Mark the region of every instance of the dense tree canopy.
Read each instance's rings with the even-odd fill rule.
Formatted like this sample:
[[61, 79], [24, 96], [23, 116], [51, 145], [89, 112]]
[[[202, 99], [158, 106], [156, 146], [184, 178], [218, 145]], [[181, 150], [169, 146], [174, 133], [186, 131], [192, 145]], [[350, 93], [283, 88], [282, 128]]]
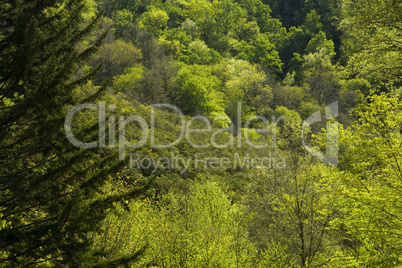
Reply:
[[393, 0], [280, 0], [169, 0], [163, 1], [103, 0], [9, 1], [0, 2], [0, 267], [209, 267], [401, 267], [402, 115], [401, 71], [402, 67], [402, 4]]

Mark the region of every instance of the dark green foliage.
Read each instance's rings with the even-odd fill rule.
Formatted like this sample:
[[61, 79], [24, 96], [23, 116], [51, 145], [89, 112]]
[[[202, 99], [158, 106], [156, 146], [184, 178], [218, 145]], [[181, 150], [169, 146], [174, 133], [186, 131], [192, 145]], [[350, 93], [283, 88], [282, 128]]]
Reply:
[[299, 15], [304, 5], [305, 0], [285, 0], [281, 1], [275, 0], [266, 0], [265, 3], [269, 5], [272, 9], [274, 18], [275, 17], [280, 18], [283, 24], [286, 28], [290, 28], [292, 26], [297, 26], [300, 21], [298, 21]]
[[401, 22], [402, 7], [399, 1], [389, 0], [375, 1], [371, 1], [367, 3], [362, 1], [348, 1], [343, 2], [343, 7], [344, 19], [341, 24], [341, 28], [345, 34], [343, 42], [343, 49], [347, 63], [347, 68], [352, 79], [356, 77], [368, 80], [371, 84], [382, 88], [380, 89], [388, 93], [393, 85], [396, 88], [402, 86], [402, 59], [401, 53], [402, 51], [401, 32], [402, 27]]
[[[102, 42], [102, 37], [89, 46], [83, 46], [83, 40], [95, 26], [101, 14], [84, 26], [81, 15], [86, 1], [73, 0], [66, 3], [62, 1], [8, 1], [1, 3], [0, 66], [0, 211], [6, 226], [0, 230], [0, 266], [5, 267], [16, 267], [46, 265], [65, 267], [76, 267], [84, 263], [96, 263], [96, 252], [91, 251], [89, 233], [96, 230], [101, 219], [105, 217], [105, 211], [116, 201], [122, 200], [122, 196], [109, 197], [103, 200], [96, 199], [96, 194], [108, 174], [117, 171], [122, 164], [114, 153], [104, 149], [96, 150], [83, 150], [73, 147], [66, 138], [63, 126], [67, 110], [81, 101], [91, 101], [99, 95], [103, 88], [94, 94], [80, 98], [74, 97], [74, 90], [77, 86], [85, 84], [94, 74], [96, 70], [83, 76], [72, 79], [79, 67], [92, 56]], [[75, 129], [84, 140], [97, 140], [97, 124], [89, 119], [79, 129]]]
[[[6, 0], [0, 7], [0, 267], [271, 267], [401, 267], [401, 262], [401, 129], [401, 1], [385, 0], [165, 0], [96, 0], [16, 1]], [[69, 143], [64, 127], [66, 115], [76, 104], [106, 102], [108, 120], [107, 135], [99, 135], [99, 111], [85, 109], [75, 114], [71, 128], [77, 139], [90, 143], [104, 137], [108, 140], [102, 148], [80, 149]], [[124, 146], [124, 139], [111, 144], [109, 138], [120, 136], [122, 119], [144, 118], [141, 122], [129, 122], [125, 127], [126, 143], [125, 161], [120, 161], [117, 146]], [[154, 110], [156, 102], [175, 105], [183, 112], [182, 116], [170, 106]], [[324, 164], [318, 160], [339, 158], [339, 163]], [[133, 145], [145, 136], [146, 140], [138, 149]]]
[[95, 67], [102, 63], [102, 67], [97, 75], [94, 80], [96, 85], [98, 85], [106, 79], [122, 74], [124, 70], [140, 62], [142, 58], [141, 51], [130, 42], [125, 42], [121, 40], [117, 40], [110, 43], [106, 43], [101, 47], [92, 61], [92, 66]]

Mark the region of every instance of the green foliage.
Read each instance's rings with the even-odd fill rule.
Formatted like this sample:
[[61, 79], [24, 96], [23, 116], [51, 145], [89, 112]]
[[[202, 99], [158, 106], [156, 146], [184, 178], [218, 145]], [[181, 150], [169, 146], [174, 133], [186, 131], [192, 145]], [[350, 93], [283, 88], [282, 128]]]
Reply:
[[[0, 52], [0, 99], [0, 185], [1, 221], [8, 223], [0, 231], [0, 262], [3, 267], [43, 266], [75, 267], [85, 263], [93, 265], [97, 262], [97, 252], [92, 251], [90, 233], [97, 230], [113, 202], [121, 201], [122, 196], [113, 196], [105, 200], [99, 200], [97, 194], [109, 174], [120, 168], [121, 163], [117, 161], [117, 154], [105, 148], [96, 151], [76, 149], [67, 139], [63, 125], [67, 112], [74, 106], [85, 100], [96, 99], [104, 88], [93, 88], [83, 96], [75, 95], [75, 88], [86, 85], [96, 72], [80, 74], [77, 68], [85, 65], [101, 44], [104, 37], [96, 38], [94, 43], [83, 45], [85, 38], [91, 33], [100, 17], [93, 18], [89, 24], [83, 24], [82, 13], [85, 1], [74, 0], [65, 5], [65, 1], [30, 1], [25, 3], [8, 1], [1, 4], [2, 27]], [[91, 141], [99, 135], [94, 131], [98, 125], [89, 112], [87, 119], [78, 122], [73, 127], [74, 133], [85, 141]], [[126, 261], [135, 258], [131, 255]]]
[[263, 33], [268, 32], [274, 32], [274, 30], [272, 26], [276, 24], [281, 24], [278, 20], [271, 17], [271, 11], [270, 7], [261, 1], [259, 0], [240, 0], [239, 3], [240, 7], [246, 11], [247, 11], [247, 18], [249, 22], [256, 22]]
[[366, 80], [362, 78], [357, 78], [353, 79], [347, 80], [344, 86], [344, 90], [347, 91], [361, 92], [362, 93], [366, 96], [367, 96], [370, 94], [371, 84]]
[[305, 1], [297, 0], [280, 1], [276, 0], [265, 0], [267, 1], [263, 1], [268, 4], [271, 8], [273, 12], [272, 11], [272, 16], [280, 19], [284, 26], [288, 29], [292, 26], [297, 26], [299, 21], [299, 14], [303, 7], [303, 5]]
[[[127, 201], [118, 205], [113, 211], [109, 211], [108, 217], [103, 222], [99, 230], [93, 234], [94, 248], [99, 251], [105, 260], [109, 260], [123, 256], [128, 256], [134, 252], [144, 252], [142, 257], [131, 267], [142, 267], [154, 261], [154, 260], [165, 249], [167, 242], [163, 240], [169, 236], [169, 227], [165, 222], [165, 217], [155, 206], [149, 198], [148, 199]], [[107, 195], [125, 192], [141, 183], [137, 180], [132, 182], [128, 182], [126, 177], [130, 172], [127, 168], [120, 173], [119, 172], [110, 177], [103, 190], [107, 193]]]
[[112, 18], [114, 13], [120, 10], [126, 10], [133, 14], [136, 19], [139, 16], [136, 14], [141, 14], [146, 6], [150, 5], [153, 1], [149, 0], [134, 1], [130, 0], [94, 0], [97, 2], [98, 6], [98, 10], [104, 10], [105, 12], [105, 16]]
[[302, 67], [303, 73], [303, 80], [307, 89], [316, 100], [321, 104], [328, 104], [333, 101], [337, 100], [339, 92], [341, 88], [341, 77], [340, 73], [337, 69], [331, 62], [331, 54], [324, 48], [320, 48], [318, 52], [304, 56], [304, 63]]
[[176, 78], [178, 103], [184, 112], [192, 114], [196, 114], [200, 113], [206, 115], [208, 115], [213, 112], [219, 112], [224, 111], [224, 96], [220, 89], [219, 81], [217, 77], [213, 76], [208, 68], [198, 65], [194, 65], [192, 66], [184, 66], [179, 70]]
[[247, 42], [251, 42], [256, 39], [259, 35], [260, 31], [258, 24], [254, 21], [249, 22], [245, 19], [240, 22], [239, 23], [237, 28], [235, 31], [235, 38], [239, 40], [242, 40]]
[[221, 52], [227, 52], [228, 48], [226, 35], [227, 35], [236, 28], [236, 23], [243, 17], [244, 11], [239, 7], [238, 3], [228, 0], [221, 1], [189, 1], [183, 11], [184, 17], [190, 19], [196, 23], [201, 37], [209, 47]]
[[341, 160], [341, 167], [344, 171], [339, 174], [339, 181], [343, 186], [344, 216], [336, 222], [338, 227], [342, 228], [344, 235], [349, 241], [348, 253], [360, 262], [360, 266], [393, 267], [399, 267], [402, 261], [400, 257], [401, 248], [399, 244], [400, 238], [398, 233], [401, 228], [400, 212], [401, 168], [401, 152], [400, 147], [402, 139], [401, 134], [401, 94], [399, 90], [389, 94], [373, 95], [366, 98], [370, 103], [360, 105], [354, 112], [360, 121], [354, 123], [352, 128], [342, 132], [341, 143], [345, 153]]
[[136, 47], [131, 43], [120, 40], [116, 40], [111, 43], [107, 43], [102, 46], [92, 61], [92, 65], [95, 66], [103, 62], [102, 68], [95, 80], [98, 85], [104, 79], [113, 77], [117, 75], [123, 74], [125, 69], [133, 66], [139, 63], [142, 57], [141, 50]]
[[282, 106], [287, 107], [292, 110], [298, 111], [301, 105], [306, 102], [307, 95], [301, 87], [290, 86], [284, 85], [286, 86], [276, 86], [272, 88], [273, 97], [272, 104], [273, 102], [276, 107]]
[[166, 53], [173, 56], [177, 58], [179, 58], [184, 54], [186, 49], [191, 41], [191, 36], [187, 35], [185, 32], [178, 28], [173, 28], [175, 29], [166, 30], [160, 38], [159, 40], [159, 44], [164, 48]]
[[[300, 129], [301, 119], [297, 112], [290, 111], [284, 107], [278, 107], [275, 112], [279, 115], [285, 116], [284, 122], [280, 126], [278, 130], [278, 148], [286, 157], [286, 168], [269, 172], [263, 171], [250, 183], [247, 198], [247, 203], [251, 210], [259, 216], [252, 224], [252, 235], [259, 249], [264, 251], [261, 257], [264, 263], [268, 262], [267, 267], [281, 267], [285, 262], [287, 267], [318, 267], [331, 261], [331, 236], [328, 230], [331, 220], [336, 219], [340, 209], [332, 195], [339, 190], [336, 184], [330, 180], [331, 170], [315, 162], [305, 151], [302, 145]], [[252, 194], [258, 191], [258, 195]]]
[[203, 41], [199, 40], [194, 40], [196, 41], [191, 42], [188, 47], [188, 53], [190, 61], [190, 64], [207, 64], [212, 61], [212, 56], [208, 47]]
[[255, 249], [248, 239], [247, 226], [251, 218], [245, 214], [241, 206], [236, 205], [232, 205], [228, 197], [215, 182], [203, 182], [191, 183], [187, 193], [179, 196], [172, 194], [167, 195], [164, 199], [166, 216], [170, 219], [168, 221], [173, 233], [171, 237], [173, 245], [170, 246], [170, 255], [165, 259], [174, 261], [169, 267], [248, 267], [252, 266]]
[[339, 35], [336, 28], [339, 24], [341, 13], [341, 5], [342, 1], [334, 0], [307, 0], [303, 8], [303, 12], [307, 14], [313, 10], [320, 14], [322, 25], [322, 30], [326, 33], [328, 37], [338, 41]]
[[[15, 1], [7, 0], [1, 4], [0, 61], [0, 266], [9, 267], [395, 267], [402, 267], [401, 226], [401, 95], [401, 6], [398, 1], [302, 0], [165, 0], [129, 0]], [[106, 101], [107, 144], [89, 150], [76, 148], [67, 140], [63, 126], [68, 110], [80, 103], [93, 103], [98, 100]], [[74, 117], [70, 128], [77, 139], [88, 142], [104, 138], [97, 132], [101, 123], [100, 113], [94, 109], [81, 109]], [[335, 140], [339, 141], [339, 164], [331, 168], [313, 157], [327, 150]], [[121, 119], [139, 115], [145, 122], [129, 122], [124, 129], [127, 142], [134, 143], [117, 153], [125, 141], [113, 143], [111, 138], [122, 137]], [[151, 145], [174, 142], [183, 131], [183, 120], [195, 130], [167, 149]], [[184, 114], [183, 118], [170, 109], [151, 109], [156, 102], [176, 105]], [[324, 106], [338, 100], [337, 121], [330, 119]], [[148, 139], [139, 149], [133, 144], [144, 137]], [[303, 120], [316, 120], [319, 111], [321, 120], [308, 126]], [[223, 158], [232, 160], [229, 165], [217, 164]], [[204, 115], [210, 122], [210, 130], [207, 122], [194, 115]], [[118, 160], [121, 155], [131, 158], [126, 163]], [[153, 128], [150, 132], [142, 129], [143, 124]], [[172, 161], [168, 166], [160, 162]]]
[[115, 91], [120, 92], [129, 92], [135, 94], [139, 94], [140, 92], [140, 82], [144, 75], [144, 67], [131, 67], [133, 68], [129, 68], [125, 69], [125, 74], [115, 76], [113, 80], [113, 87]]
[[288, 66], [289, 71], [283, 82], [284, 84], [293, 85], [301, 85], [303, 77], [302, 76], [302, 66], [304, 62], [304, 60], [299, 53], [294, 53], [293, 56], [290, 61]]
[[276, 74], [280, 73], [282, 69], [282, 63], [276, 50], [274, 45], [269, 41], [267, 36], [263, 34], [259, 34], [254, 38], [249, 38], [249, 42], [244, 41], [236, 42], [232, 45], [237, 52], [236, 58], [249, 61], [253, 63], [260, 64], [266, 69], [270, 71], [271, 73]]
[[174, 85], [174, 80], [176, 76], [177, 72], [177, 67], [174, 63], [170, 61], [165, 58], [159, 59], [154, 59], [153, 65], [151, 69], [147, 69], [141, 82], [143, 96], [145, 97], [144, 101], [151, 103], [162, 103], [167, 101], [170, 94], [175, 95], [171, 92]]
[[148, 6], [147, 8], [148, 10], [142, 14], [139, 20], [139, 26], [142, 27], [155, 34], [158, 35], [167, 27], [167, 23], [169, 19], [169, 18], [168, 14], [164, 11], [156, 8], [157, 7], [152, 6]]
[[280, 47], [278, 47], [279, 56], [282, 61], [285, 65], [285, 69], [286, 71], [290, 70], [294, 70], [298, 69], [299, 65], [299, 61], [293, 62], [296, 54], [303, 55], [305, 49], [309, 41], [309, 37], [300, 27], [296, 28], [297, 27], [291, 27], [285, 37]]
[[346, 52], [348, 63], [348, 69], [352, 76], [357, 76], [367, 79], [370, 83], [384, 87], [384, 85], [393, 84], [400, 85], [402, 65], [401, 56], [402, 47], [401, 44], [401, 24], [400, 15], [402, 12], [402, 8], [399, 1], [385, 0], [379, 1], [343, 1], [342, 9], [343, 13], [343, 20], [341, 26], [346, 35], [343, 48]]
[[272, 95], [271, 88], [266, 83], [266, 79], [263, 73], [252, 66], [248, 65], [249, 70], [245, 69], [239, 74], [226, 82], [225, 89], [227, 95], [230, 96], [227, 107], [228, 114], [233, 118], [235, 115], [235, 109], [237, 109], [237, 103], [242, 101], [243, 105], [242, 109], [245, 114], [259, 115], [268, 117], [270, 113], [270, 108], [268, 104], [272, 99]]
[[305, 52], [305, 54], [313, 53], [317, 52], [321, 49], [319, 48], [324, 48], [331, 57], [335, 56], [334, 48], [334, 44], [332, 40], [328, 40], [326, 39], [326, 35], [324, 32], [320, 31], [315, 37], [311, 39], [307, 45]]
[[311, 10], [306, 16], [305, 20], [302, 26], [302, 28], [308, 35], [313, 36], [317, 34], [321, 31], [323, 25], [322, 24], [320, 21], [321, 17], [315, 10]]
[[133, 13], [125, 9], [121, 10], [117, 10], [119, 11], [115, 12], [113, 17], [115, 33], [117, 37], [122, 37], [123, 35], [124, 30], [126, 29], [129, 24], [133, 22]]
[[259, 262], [257, 267], [279, 268], [282, 267], [296, 267], [296, 263], [286, 251], [287, 247], [278, 243], [272, 242], [271, 241], [269, 248], [263, 251], [262, 256], [261, 255], [262, 260]]
[[195, 38], [199, 37], [198, 27], [197, 26], [195, 22], [190, 19], [187, 18], [181, 25], [181, 28], [185, 33], [193, 38]]

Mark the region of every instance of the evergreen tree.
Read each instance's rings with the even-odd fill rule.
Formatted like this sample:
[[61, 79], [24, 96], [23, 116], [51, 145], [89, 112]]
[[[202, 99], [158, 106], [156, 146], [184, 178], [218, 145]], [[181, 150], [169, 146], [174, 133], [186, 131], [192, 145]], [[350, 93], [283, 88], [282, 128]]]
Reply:
[[[72, 107], [80, 102], [73, 94], [75, 87], [86, 84], [99, 68], [84, 76], [77, 76], [77, 70], [100, 46], [103, 38], [98, 39], [91, 45], [85, 46], [83, 41], [93, 30], [101, 14], [85, 25], [82, 14], [86, 4], [83, 0], [9, 1], [0, 3], [1, 24], [0, 41], [0, 211], [2, 227], [0, 231], [0, 266], [5, 267], [46, 266], [69, 267], [101, 265], [95, 251], [91, 251], [91, 242], [89, 233], [97, 230], [100, 220], [105, 217], [106, 211], [114, 202], [133, 195], [136, 191], [115, 196], [110, 196], [102, 200], [96, 199], [96, 194], [108, 174], [118, 170], [123, 163], [118, 161], [118, 157], [104, 149], [94, 150], [79, 149], [70, 144], [65, 135], [63, 125], [66, 113]], [[98, 124], [89, 124], [89, 120], [81, 124], [87, 127], [74, 130], [76, 135], [82, 137], [86, 142], [96, 140], [98, 136]], [[127, 262], [135, 256], [112, 260], [113, 266]], [[99, 95], [102, 89], [95, 94], [85, 97], [84, 101], [89, 102]]]

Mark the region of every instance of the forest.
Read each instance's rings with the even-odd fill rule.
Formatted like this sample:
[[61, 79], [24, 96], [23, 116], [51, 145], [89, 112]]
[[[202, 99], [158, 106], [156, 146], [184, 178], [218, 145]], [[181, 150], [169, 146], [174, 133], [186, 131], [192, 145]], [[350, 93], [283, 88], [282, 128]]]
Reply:
[[5, 0], [0, 2], [0, 267], [237, 267], [285, 268], [402, 267], [402, 2], [397, 0]]

